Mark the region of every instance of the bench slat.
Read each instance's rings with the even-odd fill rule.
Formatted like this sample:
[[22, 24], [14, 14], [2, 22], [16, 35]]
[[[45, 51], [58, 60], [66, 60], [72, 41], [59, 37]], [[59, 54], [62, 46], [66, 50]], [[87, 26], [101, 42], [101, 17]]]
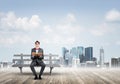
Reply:
[[[29, 54], [14, 54], [15, 57], [19, 57], [21, 56], [28, 57], [32, 55]], [[48, 57], [52, 55], [52, 57], [57, 57], [59, 55], [55, 55], [49, 54], [51, 55], [47, 54], [43, 56]]]
[[[22, 65], [18, 64], [15, 64], [11, 66], [14, 67], [30, 67], [30, 64], [20, 64]], [[60, 67], [60, 65], [59, 64], [55, 64], [49, 65], [51, 64], [46, 64], [46, 67]]]
[[[33, 61], [30, 59], [23, 59], [23, 61]], [[13, 59], [13, 61], [20, 61], [22, 59]], [[51, 61], [59, 61], [59, 59], [51, 59]], [[45, 59], [42, 61], [50, 61], [50, 59]]]

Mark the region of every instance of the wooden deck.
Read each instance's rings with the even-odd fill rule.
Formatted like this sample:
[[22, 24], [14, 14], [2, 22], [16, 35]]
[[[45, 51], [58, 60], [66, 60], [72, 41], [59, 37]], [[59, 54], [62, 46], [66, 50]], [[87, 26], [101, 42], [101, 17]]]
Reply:
[[[31, 72], [29, 68], [23, 68], [23, 72], [25, 73], [21, 74], [19, 73], [19, 69], [17, 68], [9, 68], [7, 69], [0, 69], [0, 84], [120, 84], [120, 69], [88, 69], [74, 68], [76, 69], [68, 68], [54, 68], [53, 71], [52, 75], [49, 75], [49, 68], [46, 68], [43, 76], [41, 77], [44, 79], [40, 80], [35, 80], [33, 79], [34, 77]], [[37, 72], [39, 72], [39, 68], [37, 68]]]

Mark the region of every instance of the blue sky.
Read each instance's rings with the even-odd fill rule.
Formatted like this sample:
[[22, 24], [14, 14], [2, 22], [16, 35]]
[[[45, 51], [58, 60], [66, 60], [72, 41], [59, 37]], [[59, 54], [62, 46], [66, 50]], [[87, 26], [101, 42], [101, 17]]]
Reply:
[[34, 41], [38, 40], [41, 42], [41, 46], [46, 54], [51, 53], [55, 54], [59, 54], [60, 57], [61, 55], [61, 47], [65, 47], [69, 49], [73, 47], [80, 46], [88, 47], [89, 46], [93, 46], [94, 50], [94, 56], [98, 58], [99, 60], [99, 50], [101, 46], [104, 48], [105, 52], [105, 61], [109, 61], [111, 57], [119, 57], [120, 55], [120, 37], [119, 39], [120, 31], [120, 5], [119, 7], [120, 1], [118, 0], [86, 0], [33, 0], [11, 0], [13, 1], [7, 0], [0, 0], [0, 55], [0, 61], [11, 61], [13, 57], [13, 54], [18, 53], [30, 53], [30, 49], [35, 46], [34, 45]]

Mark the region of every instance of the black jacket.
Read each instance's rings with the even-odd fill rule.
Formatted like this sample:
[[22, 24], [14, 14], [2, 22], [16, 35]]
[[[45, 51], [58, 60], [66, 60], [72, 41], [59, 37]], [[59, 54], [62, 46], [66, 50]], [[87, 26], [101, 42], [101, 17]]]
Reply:
[[32, 56], [32, 52], [36, 52], [36, 48], [32, 48], [34, 49], [31, 49], [31, 59], [34, 60], [39, 59], [40, 60], [44, 59], [44, 56], [43, 49], [41, 48], [38, 49], [38, 53], [42, 53], [42, 56], [38, 57]]

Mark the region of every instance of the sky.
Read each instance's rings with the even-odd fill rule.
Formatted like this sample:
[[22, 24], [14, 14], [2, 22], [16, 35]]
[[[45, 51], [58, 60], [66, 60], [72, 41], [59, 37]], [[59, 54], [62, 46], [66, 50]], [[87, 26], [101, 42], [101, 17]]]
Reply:
[[104, 54], [106, 62], [111, 60], [110, 59], [113, 57], [120, 57], [120, 37], [119, 39], [120, 33], [120, 1], [118, 0], [0, 0], [0, 61], [12, 61], [14, 53], [15, 54], [21, 54], [19, 53], [30, 54], [31, 52], [31, 48], [35, 47], [34, 46], [34, 42], [38, 39], [41, 43], [40, 47], [44, 49], [44, 53], [47, 54], [51, 53], [53, 54], [57, 54], [62, 57], [62, 47], [66, 47], [66, 48], [70, 49], [73, 47], [81, 46], [86, 47], [92, 46], [93, 48], [93, 56], [99, 59], [100, 52], [100, 48], [103, 47], [104, 51]]

